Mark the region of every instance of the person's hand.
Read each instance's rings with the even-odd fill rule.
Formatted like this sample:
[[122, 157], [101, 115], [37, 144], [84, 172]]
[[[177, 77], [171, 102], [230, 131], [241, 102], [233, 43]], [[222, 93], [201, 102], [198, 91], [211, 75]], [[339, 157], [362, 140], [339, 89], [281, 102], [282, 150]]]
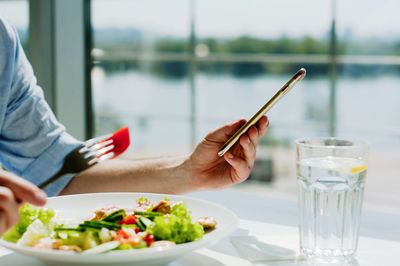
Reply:
[[253, 168], [256, 157], [256, 148], [259, 138], [265, 134], [269, 123], [268, 118], [264, 116], [260, 119], [256, 125], [251, 127], [239, 140], [223, 157], [219, 157], [217, 153], [223, 145], [246, 121], [243, 119], [231, 124], [222, 127], [208, 134], [196, 148], [187, 161], [189, 169], [191, 172], [191, 183], [194, 189], [202, 189], [221, 188], [242, 182], [247, 179]]
[[41, 190], [29, 182], [9, 172], [0, 169], [0, 235], [6, 231], [10, 227], [18, 221], [19, 217], [19, 208], [22, 203], [27, 202], [39, 206], [43, 206], [46, 202], [46, 194]]

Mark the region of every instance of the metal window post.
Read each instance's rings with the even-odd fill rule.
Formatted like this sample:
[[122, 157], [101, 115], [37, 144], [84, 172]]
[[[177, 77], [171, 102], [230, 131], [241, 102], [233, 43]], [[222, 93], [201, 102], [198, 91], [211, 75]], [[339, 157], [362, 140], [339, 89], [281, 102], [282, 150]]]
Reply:
[[330, 53], [329, 71], [330, 73], [330, 89], [329, 112], [329, 136], [336, 136], [337, 126], [336, 127], [337, 119], [336, 115], [337, 101], [336, 99], [337, 97], [336, 87], [337, 83], [337, 45], [336, 22], [336, 0], [332, 0], [332, 18], [330, 36], [330, 47], [329, 45]]
[[189, 49], [189, 71], [190, 93], [190, 123], [191, 127], [190, 130], [190, 134], [191, 146], [194, 147], [197, 141], [196, 139], [197, 127], [196, 100], [196, 86], [195, 82], [196, 68], [196, 59], [195, 48], [196, 44], [195, 25], [195, 0], [190, 0], [190, 26]]
[[47, 100], [58, 118], [66, 127], [67, 131], [79, 139], [84, 139], [89, 136], [88, 131], [91, 106], [90, 92], [87, 88], [88, 83], [87, 79], [91, 79], [88, 73], [87, 54], [89, 49], [86, 47], [88, 35], [87, 32], [88, 28], [86, 24], [88, 13], [86, 10], [89, 0], [30, 0], [30, 23], [29, 46], [30, 59], [34, 68], [38, 80], [38, 84], [42, 86]]
[[55, 99], [55, 80], [54, 57], [54, 29], [53, 6], [54, 2], [51, 0], [30, 0], [29, 9], [29, 34], [28, 49], [29, 51], [28, 56], [33, 68], [39, 84], [42, 88], [46, 99], [51, 108], [56, 112]]

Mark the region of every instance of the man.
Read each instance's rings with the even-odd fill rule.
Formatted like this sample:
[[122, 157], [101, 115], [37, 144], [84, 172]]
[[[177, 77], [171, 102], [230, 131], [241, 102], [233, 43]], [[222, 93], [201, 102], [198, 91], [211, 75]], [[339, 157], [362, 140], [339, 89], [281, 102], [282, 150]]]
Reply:
[[[0, 17], [0, 161], [7, 171], [0, 170], [0, 234], [18, 220], [18, 206], [24, 201], [40, 206], [45, 204], [45, 194], [34, 185], [48, 179], [60, 169], [66, 155], [81, 143], [67, 133], [62, 125], [58, 122], [45, 101], [41, 90], [37, 85], [32, 69], [21, 47], [16, 31]], [[226, 153], [223, 158], [218, 157], [217, 152], [229, 137], [246, 122], [241, 120], [229, 125], [224, 126], [208, 134], [189, 156], [165, 159], [136, 161], [119, 159], [105, 162], [94, 166], [76, 176], [66, 175], [46, 188], [47, 194], [51, 196], [62, 194], [83, 193], [87, 192], [126, 191], [176, 193], [183, 193], [196, 190], [222, 188], [242, 182], [250, 175], [255, 159], [257, 142], [261, 136], [265, 134], [269, 122], [264, 116], [257, 124], [248, 130], [230, 152]]]

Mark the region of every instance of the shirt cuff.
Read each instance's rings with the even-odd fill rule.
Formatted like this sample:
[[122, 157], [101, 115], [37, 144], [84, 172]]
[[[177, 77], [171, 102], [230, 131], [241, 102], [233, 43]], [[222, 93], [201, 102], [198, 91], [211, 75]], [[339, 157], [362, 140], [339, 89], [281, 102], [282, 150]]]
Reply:
[[[31, 182], [37, 185], [47, 180], [53, 176], [62, 166], [64, 162], [65, 158], [70, 152], [81, 144], [81, 143], [70, 135], [68, 133], [64, 132], [58, 139], [24, 170], [21, 176], [25, 178]], [[69, 183], [74, 176], [73, 174], [67, 174], [50, 184], [44, 189], [48, 196], [55, 196], [59, 194]]]

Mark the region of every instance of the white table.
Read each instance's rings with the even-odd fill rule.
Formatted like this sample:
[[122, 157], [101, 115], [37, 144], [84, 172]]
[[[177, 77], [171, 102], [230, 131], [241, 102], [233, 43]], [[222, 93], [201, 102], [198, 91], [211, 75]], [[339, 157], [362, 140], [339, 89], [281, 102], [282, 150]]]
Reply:
[[[271, 251], [269, 245], [267, 249], [264, 242], [255, 241], [249, 246], [252, 256], [247, 256], [251, 253], [240, 254], [232, 243], [234, 240], [237, 246], [239, 236], [248, 237], [255, 236], [278, 249], [286, 248], [298, 251], [298, 242], [297, 219], [295, 211], [297, 203], [254, 196], [231, 190], [217, 192], [205, 192], [192, 194], [192, 196], [210, 200], [225, 205], [238, 213], [241, 219], [239, 229], [230, 236], [208, 248], [198, 250], [188, 254], [169, 264], [169, 266], [179, 266], [188, 265], [192, 266], [255, 265], [262, 265], [297, 266], [308, 265], [305, 261], [300, 260], [274, 261], [266, 261], [263, 253]], [[400, 252], [400, 236], [399, 232], [400, 222], [400, 217], [394, 216], [387, 220], [387, 215], [376, 213], [367, 213], [367, 224], [362, 224], [357, 259], [355, 266], [375, 266], [379, 265], [390, 266], [400, 265], [400, 260], [398, 256]], [[0, 247], [0, 266], [45, 266], [40, 261], [14, 253]]]

